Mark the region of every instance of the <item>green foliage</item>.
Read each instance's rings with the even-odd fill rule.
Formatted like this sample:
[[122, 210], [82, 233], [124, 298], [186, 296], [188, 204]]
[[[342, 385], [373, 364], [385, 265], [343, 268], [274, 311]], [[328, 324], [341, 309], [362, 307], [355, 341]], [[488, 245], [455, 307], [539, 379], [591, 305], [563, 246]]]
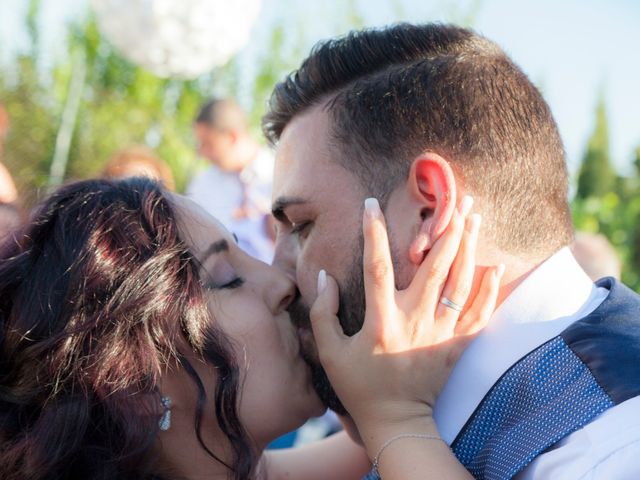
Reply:
[[589, 140], [586, 152], [579, 172], [578, 181], [577, 197], [581, 199], [585, 199], [593, 196], [600, 197], [612, 191], [616, 182], [616, 174], [611, 164], [609, 149], [609, 134], [605, 102], [602, 95], [598, 102], [596, 113], [596, 122], [593, 134]]
[[12, 173], [25, 203], [32, 203], [37, 195], [37, 190], [46, 185], [50, 157], [54, 146], [58, 113], [55, 105], [50, 101], [49, 92], [40, 81], [38, 69], [34, 57], [24, 54], [16, 59], [16, 68], [10, 78], [0, 72], [0, 96], [10, 116], [10, 130], [3, 153], [3, 161]]
[[70, 28], [69, 52], [84, 52], [80, 57], [70, 55], [54, 63], [50, 79], [43, 75], [39, 63], [37, 30], [35, 24], [39, 2], [32, 0], [26, 22], [32, 43], [29, 53], [16, 57], [15, 68], [12, 72], [0, 72], [0, 98], [9, 111], [11, 126], [3, 160], [14, 174], [23, 201], [27, 206], [35, 202], [48, 185], [48, 176], [63, 108], [69, 93], [69, 86], [76, 67], [70, 58], [85, 58], [87, 74], [75, 126], [66, 173], [66, 179], [83, 178], [99, 175], [109, 157], [118, 150], [136, 144], [147, 144], [172, 167], [178, 190], [183, 189], [195, 163], [191, 126], [194, 113], [206, 96], [206, 83], [159, 78], [123, 59], [101, 36], [93, 18]]
[[[191, 122], [198, 105], [205, 99], [205, 91], [193, 81], [160, 78], [127, 62], [100, 36], [95, 21], [89, 20], [85, 25], [74, 29], [69, 42], [71, 50], [82, 49], [86, 52], [87, 79], [75, 134], [68, 170], [68, 177], [77, 178], [99, 175], [107, 159], [118, 150], [134, 144], [148, 144], [171, 166], [178, 190], [183, 189], [193, 168], [194, 158], [193, 143], [191, 139]], [[64, 63], [57, 67], [55, 72], [60, 84], [67, 85], [70, 73], [68, 64]]]
[[593, 233], [601, 233], [607, 237], [615, 248], [622, 262], [622, 280], [628, 285], [640, 292], [640, 229], [638, 225], [640, 218], [640, 195], [636, 194], [634, 197], [623, 198], [618, 192], [610, 192], [601, 197], [590, 197], [586, 199], [576, 199], [573, 203], [573, 216], [576, 229]]
[[603, 233], [614, 246], [622, 262], [622, 280], [640, 293], [640, 147], [636, 150], [634, 163], [636, 170], [631, 177], [625, 178], [617, 175], [609, 160], [608, 134], [605, 103], [602, 97], [598, 101], [596, 113], [596, 128], [588, 143], [587, 152], [583, 160], [578, 181], [578, 192], [572, 206], [576, 229], [594, 233]]

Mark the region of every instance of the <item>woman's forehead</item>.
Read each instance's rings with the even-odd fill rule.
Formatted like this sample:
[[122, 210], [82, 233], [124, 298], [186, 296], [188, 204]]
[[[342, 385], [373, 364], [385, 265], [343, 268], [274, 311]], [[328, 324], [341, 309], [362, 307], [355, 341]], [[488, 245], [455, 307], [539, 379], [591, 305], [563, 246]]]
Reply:
[[233, 237], [223, 224], [203, 209], [202, 207], [183, 195], [169, 193], [170, 200], [175, 207], [178, 226], [184, 241], [193, 249], [196, 255], [204, 250], [213, 242], [224, 239], [234, 243]]

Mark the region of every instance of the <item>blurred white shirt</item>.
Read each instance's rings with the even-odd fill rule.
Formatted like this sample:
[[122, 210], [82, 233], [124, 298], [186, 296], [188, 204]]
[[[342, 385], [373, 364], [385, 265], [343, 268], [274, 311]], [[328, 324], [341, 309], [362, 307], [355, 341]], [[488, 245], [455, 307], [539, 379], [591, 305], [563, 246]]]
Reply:
[[187, 188], [186, 195], [215, 217], [237, 236], [239, 246], [249, 254], [265, 262], [271, 263], [274, 249], [273, 243], [267, 233], [266, 216], [270, 214], [272, 180], [274, 164], [274, 157], [270, 150], [261, 148], [256, 159], [240, 173], [226, 172], [213, 165], [194, 177]]

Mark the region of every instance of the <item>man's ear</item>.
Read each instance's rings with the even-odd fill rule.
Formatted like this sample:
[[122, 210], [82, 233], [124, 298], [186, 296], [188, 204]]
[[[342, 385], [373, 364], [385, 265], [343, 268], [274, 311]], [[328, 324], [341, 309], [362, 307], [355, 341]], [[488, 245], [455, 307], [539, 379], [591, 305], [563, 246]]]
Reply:
[[416, 264], [420, 264], [437, 239], [446, 229], [456, 208], [456, 181], [450, 164], [441, 156], [432, 152], [426, 152], [415, 158], [411, 166], [407, 186], [414, 205], [416, 205], [419, 225], [417, 232], [409, 247], [409, 255], [412, 262]]

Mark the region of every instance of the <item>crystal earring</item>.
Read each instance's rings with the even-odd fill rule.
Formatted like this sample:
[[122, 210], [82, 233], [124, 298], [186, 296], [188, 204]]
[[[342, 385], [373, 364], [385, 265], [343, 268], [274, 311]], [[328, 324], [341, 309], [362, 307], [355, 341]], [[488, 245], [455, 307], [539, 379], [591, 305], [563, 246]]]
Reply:
[[171, 424], [171, 410], [172, 402], [170, 397], [166, 396], [161, 396], [161, 403], [164, 410], [163, 414], [159, 421], [159, 427], [161, 431], [166, 431], [170, 428]]

